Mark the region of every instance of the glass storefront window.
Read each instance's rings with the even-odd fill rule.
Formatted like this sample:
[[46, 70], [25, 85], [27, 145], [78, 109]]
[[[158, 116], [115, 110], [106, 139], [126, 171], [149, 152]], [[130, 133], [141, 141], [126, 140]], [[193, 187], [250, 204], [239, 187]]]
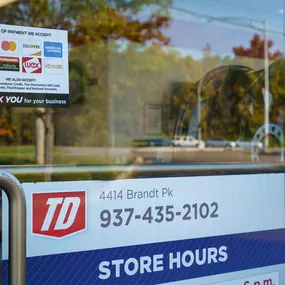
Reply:
[[[265, 230], [257, 219], [267, 199], [271, 210], [276, 206], [279, 219], [282, 206], [277, 203], [284, 198], [279, 190], [271, 197], [265, 186], [271, 183], [281, 188], [284, 171], [284, 127], [285, 81], [283, 1], [247, 0], [160, 0], [41, 0], [35, 1], [8, 0], [0, 2], [0, 166], [12, 173], [23, 183], [45, 182], [54, 184], [37, 184], [42, 191], [55, 187], [59, 191], [61, 183], [69, 181], [75, 193], [66, 204], [66, 216], [80, 200], [103, 209], [100, 216], [102, 224], [112, 224], [112, 212], [103, 208], [105, 196], [120, 198], [121, 192], [104, 192], [109, 187], [134, 187], [132, 178], [165, 179], [172, 177], [183, 177], [181, 181], [198, 186], [197, 178], [204, 185], [218, 185], [217, 175], [221, 175], [221, 185], [233, 185], [222, 175], [237, 174], [261, 175], [261, 193], [249, 194], [249, 201], [256, 204], [256, 212], [249, 212], [241, 206], [244, 223], [246, 215], [252, 214], [256, 223], [255, 232]], [[232, 271], [219, 269], [191, 276], [184, 272], [185, 278], [154, 279], [156, 284], [192, 279], [187, 284], [254, 284], [278, 285], [284, 282], [283, 261], [270, 259], [275, 266], [273, 271], [260, 269], [251, 274], [237, 274], [233, 278], [217, 275], [212, 280], [208, 276]], [[184, 204], [197, 216], [193, 220], [206, 219], [218, 204], [214, 194], [207, 192], [208, 202]], [[102, 183], [104, 190], [99, 204], [97, 197], [90, 201], [79, 191], [81, 185], [80, 180], [87, 189], [95, 181]], [[74, 280], [57, 279], [41, 284], [94, 284], [89, 279], [74, 277]], [[47, 207], [39, 202], [46, 197], [37, 193], [35, 202], [27, 201], [32, 211]], [[264, 217], [267, 231], [282, 227], [273, 222], [275, 215]], [[241, 184], [246, 189], [259, 186], [247, 176]], [[99, 239], [105, 245], [120, 246], [119, 242], [113, 242], [103, 235]], [[225, 223], [222, 234], [232, 234], [231, 226]], [[253, 234], [249, 239], [266, 240], [267, 236]], [[153, 284], [149, 278], [145, 282], [133, 277], [137, 284]], [[57, 223], [63, 227], [71, 221], [67, 217]], [[155, 233], [147, 237], [153, 242], [159, 230], [152, 228]], [[103, 265], [101, 272], [105, 278], [110, 272]], [[41, 234], [41, 227], [35, 221], [36, 232], [31, 234]], [[227, 258], [221, 247], [220, 259]], [[277, 181], [265, 173], [275, 173]], [[117, 284], [131, 284], [131, 278], [126, 281]], [[236, 176], [231, 176], [235, 184], [239, 182]], [[279, 238], [283, 231], [278, 231], [274, 237]], [[67, 199], [56, 195], [50, 199]], [[151, 185], [138, 179], [140, 185]], [[166, 208], [171, 219], [172, 208]], [[135, 213], [128, 209], [129, 219]], [[40, 29], [38, 36], [31, 28]], [[176, 194], [183, 200], [190, 197]], [[167, 228], [160, 228], [166, 237]], [[50, 220], [50, 225], [56, 226], [57, 222]], [[208, 223], [214, 233], [214, 223]], [[185, 230], [181, 236], [189, 239]], [[209, 260], [215, 261], [213, 251]], [[26, 183], [33, 191], [40, 191]], [[66, 254], [61, 250], [52, 254]], [[221, 197], [227, 197], [228, 193], [222, 192]], [[239, 200], [238, 194], [234, 193], [234, 199]], [[260, 198], [262, 207], [255, 202]], [[145, 221], [150, 213], [144, 212]], [[144, 232], [136, 227], [139, 233], [144, 236]], [[239, 224], [241, 232], [246, 230]], [[40, 258], [33, 261], [34, 266]], [[38, 251], [34, 248], [31, 255]], [[77, 230], [83, 230], [82, 224]], [[81, 249], [89, 250], [82, 245]]]
[[[36, 105], [32, 108], [15, 108], [3, 105], [1, 112], [1, 123], [0, 132], [2, 148], [0, 161], [3, 166], [37, 166], [41, 165], [68, 166], [91, 166], [95, 169], [102, 165], [170, 165], [187, 164], [191, 169], [207, 167], [213, 164], [234, 168], [241, 164], [249, 165], [280, 166], [283, 162], [283, 103], [282, 99], [283, 81], [283, 5], [279, 0], [270, 5], [256, 1], [244, 2], [204, 1], [150, 1], [146, 2], [110, 1], [43, 1], [39, 2], [15, 1], [3, 4], [1, 10], [2, 24], [68, 30], [69, 49], [68, 54], [69, 91], [70, 108], [43, 108]], [[43, 171], [35, 167], [39, 181], [43, 179]], [[51, 175], [46, 175], [46, 180], [52, 179]], [[14, 171], [23, 171], [15, 167]]]

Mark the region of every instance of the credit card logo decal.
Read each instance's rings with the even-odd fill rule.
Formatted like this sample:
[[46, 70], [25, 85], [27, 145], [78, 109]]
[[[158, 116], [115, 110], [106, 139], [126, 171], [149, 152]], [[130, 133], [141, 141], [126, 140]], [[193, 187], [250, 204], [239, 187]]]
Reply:
[[0, 56], [0, 71], [14, 71], [19, 72], [20, 70], [20, 59], [17, 57], [10, 57]]
[[42, 54], [41, 42], [37, 41], [23, 41], [22, 46], [22, 51], [23, 55], [28, 56], [41, 56]]
[[62, 43], [56, 42], [44, 42], [44, 56], [47, 57], [58, 58], [62, 58], [63, 56], [63, 54], [62, 49], [63, 51]]
[[42, 59], [40, 58], [27, 57], [23, 57], [22, 62], [23, 69], [21, 70], [25, 73], [42, 73]]
[[0, 40], [0, 51], [1, 53], [10, 54], [14, 54], [18, 52], [18, 40], [17, 40], [4, 39]]

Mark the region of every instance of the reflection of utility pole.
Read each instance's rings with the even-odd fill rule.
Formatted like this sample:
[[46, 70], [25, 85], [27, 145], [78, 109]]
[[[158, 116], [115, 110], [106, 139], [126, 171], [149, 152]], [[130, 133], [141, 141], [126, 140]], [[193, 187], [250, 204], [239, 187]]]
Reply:
[[113, 94], [110, 94], [109, 97], [110, 97], [108, 115], [109, 113], [109, 132], [110, 136], [109, 141], [109, 147], [110, 145], [113, 149], [115, 145], [115, 140], [114, 123], [114, 103]]
[[53, 161], [53, 157], [54, 137], [54, 131], [53, 114], [53, 110], [49, 108], [47, 108], [45, 114], [45, 162], [46, 168], [45, 177], [45, 181], [47, 182], [52, 181], [52, 169], [51, 169]]
[[35, 144], [36, 164], [39, 165], [43, 165], [44, 163], [44, 155], [45, 149], [44, 151], [45, 141], [45, 125], [43, 117], [44, 112], [45, 114], [45, 109], [43, 108], [37, 108], [35, 113], [36, 115], [36, 129]]
[[36, 121], [36, 157], [37, 163], [44, 164], [46, 165], [45, 180], [46, 182], [51, 181], [52, 175], [51, 168], [53, 161], [54, 134], [53, 111], [51, 108], [36, 108], [35, 110], [37, 118]]
[[203, 81], [203, 77], [198, 84], [197, 93], [197, 113], [198, 129], [198, 140], [201, 141], [202, 139], [202, 122], [201, 118], [202, 116], [201, 111], [202, 113], [201, 106], [201, 96]]
[[269, 57], [268, 48], [267, 29], [267, 21], [265, 20], [263, 21], [264, 31], [264, 90], [264, 116], [265, 132], [265, 136], [264, 147], [265, 151], [267, 151], [269, 144], [269, 138], [267, 134], [269, 134]]
[[112, 158], [113, 150], [115, 146], [115, 142], [114, 121], [114, 100], [112, 92], [109, 92], [108, 101], [108, 109], [107, 113], [108, 119], [108, 134], [109, 134], [107, 146], [107, 157], [108, 163], [110, 163]]

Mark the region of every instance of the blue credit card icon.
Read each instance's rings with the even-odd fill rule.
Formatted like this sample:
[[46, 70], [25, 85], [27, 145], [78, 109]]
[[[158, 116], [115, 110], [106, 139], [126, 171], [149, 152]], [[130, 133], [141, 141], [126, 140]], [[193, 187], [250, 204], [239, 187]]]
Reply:
[[44, 42], [44, 55], [45, 57], [62, 58], [63, 56], [62, 47], [62, 43], [54, 42]]

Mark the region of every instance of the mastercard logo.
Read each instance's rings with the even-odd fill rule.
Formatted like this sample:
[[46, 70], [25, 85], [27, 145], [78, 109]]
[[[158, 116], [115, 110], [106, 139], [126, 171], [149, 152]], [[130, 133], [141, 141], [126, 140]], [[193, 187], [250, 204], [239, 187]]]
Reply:
[[1, 43], [1, 47], [3, 49], [1, 50], [8, 51], [14, 52], [17, 48], [17, 46], [15, 42], [13, 41], [4, 41]]

